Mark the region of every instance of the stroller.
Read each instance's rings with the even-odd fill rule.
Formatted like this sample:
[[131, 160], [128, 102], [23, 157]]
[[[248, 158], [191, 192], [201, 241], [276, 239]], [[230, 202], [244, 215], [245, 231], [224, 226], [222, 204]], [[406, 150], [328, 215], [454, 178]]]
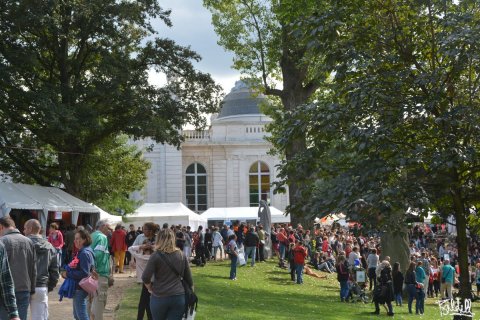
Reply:
[[349, 288], [349, 293], [346, 301], [350, 301], [353, 303], [358, 302], [369, 303], [370, 300], [366, 292], [366, 274], [365, 269], [360, 266], [362, 265], [357, 265], [352, 268], [350, 273]]

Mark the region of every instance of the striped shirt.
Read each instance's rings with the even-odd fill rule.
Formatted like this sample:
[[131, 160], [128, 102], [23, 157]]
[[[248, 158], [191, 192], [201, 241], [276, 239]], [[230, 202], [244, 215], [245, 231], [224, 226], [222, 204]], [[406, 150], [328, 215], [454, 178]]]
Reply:
[[10, 318], [18, 317], [18, 311], [16, 303], [13, 281], [8, 261], [8, 257], [4, 245], [0, 242], [0, 303], [2, 302]]

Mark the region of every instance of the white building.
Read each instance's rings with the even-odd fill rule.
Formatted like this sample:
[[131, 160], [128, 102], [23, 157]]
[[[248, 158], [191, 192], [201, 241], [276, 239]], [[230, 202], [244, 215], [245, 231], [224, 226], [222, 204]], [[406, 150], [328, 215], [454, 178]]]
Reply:
[[235, 86], [225, 98], [220, 113], [213, 116], [209, 130], [203, 131], [184, 131], [185, 141], [179, 150], [169, 145], [155, 144], [150, 140], [143, 140], [134, 142], [142, 150], [154, 144], [153, 151], [144, 153], [144, 157], [151, 162], [146, 188], [133, 196], [138, 200], [146, 202], [182, 202], [193, 211], [202, 212], [212, 207], [239, 207], [258, 206], [259, 200], [269, 200], [271, 205], [283, 211], [288, 203], [288, 194], [274, 194], [271, 184], [276, 178], [276, 165], [280, 163], [278, 158], [267, 154], [271, 146], [265, 139], [265, 125], [273, 120], [260, 112], [259, 104], [265, 100], [264, 96], [255, 94], [241, 81], [237, 81]]

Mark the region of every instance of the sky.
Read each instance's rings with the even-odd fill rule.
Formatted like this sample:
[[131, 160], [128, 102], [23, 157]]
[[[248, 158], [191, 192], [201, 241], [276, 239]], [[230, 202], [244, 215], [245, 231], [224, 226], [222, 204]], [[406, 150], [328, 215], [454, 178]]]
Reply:
[[[171, 9], [172, 12], [170, 17], [173, 25], [170, 29], [162, 21], [156, 21], [152, 24], [158, 32], [160, 37], [170, 38], [180, 45], [189, 46], [202, 57], [201, 61], [195, 64], [198, 70], [211, 74], [213, 79], [223, 87], [225, 93], [228, 93], [240, 77], [240, 72], [231, 68], [233, 56], [232, 53], [225, 51], [222, 47], [217, 44], [218, 37], [214, 31], [211, 21], [211, 14], [207, 9], [203, 7], [203, 0], [158, 0], [163, 9]], [[152, 71], [150, 74], [150, 82], [161, 85], [165, 82], [165, 77]]]

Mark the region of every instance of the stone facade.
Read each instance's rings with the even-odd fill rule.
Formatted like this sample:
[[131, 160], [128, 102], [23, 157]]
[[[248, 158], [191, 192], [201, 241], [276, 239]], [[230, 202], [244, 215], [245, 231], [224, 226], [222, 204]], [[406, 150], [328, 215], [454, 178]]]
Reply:
[[[146, 189], [136, 193], [133, 197], [144, 202], [182, 202], [195, 211], [202, 212], [206, 208], [201, 204], [204, 196], [203, 178], [195, 178], [196, 174], [204, 176], [204, 173], [187, 173], [189, 166], [196, 163], [205, 169], [206, 177], [206, 207], [234, 207], [254, 205], [256, 197], [268, 198], [271, 205], [283, 211], [288, 204], [288, 194], [273, 194], [273, 188], [266, 189], [267, 176], [270, 183], [276, 180], [276, 166], [281, 160], [268, 154], [271, 146], [264, 138], [266, 134], [264, 126], [272, 120], [259, 111], [259, 105], [266, 99], [260, 95], [255, 95], [243, 82], [238, 81], [230, 93], [226, 96], [220, 114], [213, 116], [209, 130], [204, 131], [184, 130], [185, 141], [179, 150], [169, 145], [154, 144], [151, 140], [143, 140], [134, 142], [142, 150], [153, 144], [153, 151], [144, 153], [144, 157], [152, 163], [148, 176]], [[250, 173], [250, 171], [257, 168], [258, 160], [262, 163], [260, 177], [256, 172]], [[194, 201], [193, 193], [197, 194]], [[264, 171], [267, 165], [268, 173]]]

